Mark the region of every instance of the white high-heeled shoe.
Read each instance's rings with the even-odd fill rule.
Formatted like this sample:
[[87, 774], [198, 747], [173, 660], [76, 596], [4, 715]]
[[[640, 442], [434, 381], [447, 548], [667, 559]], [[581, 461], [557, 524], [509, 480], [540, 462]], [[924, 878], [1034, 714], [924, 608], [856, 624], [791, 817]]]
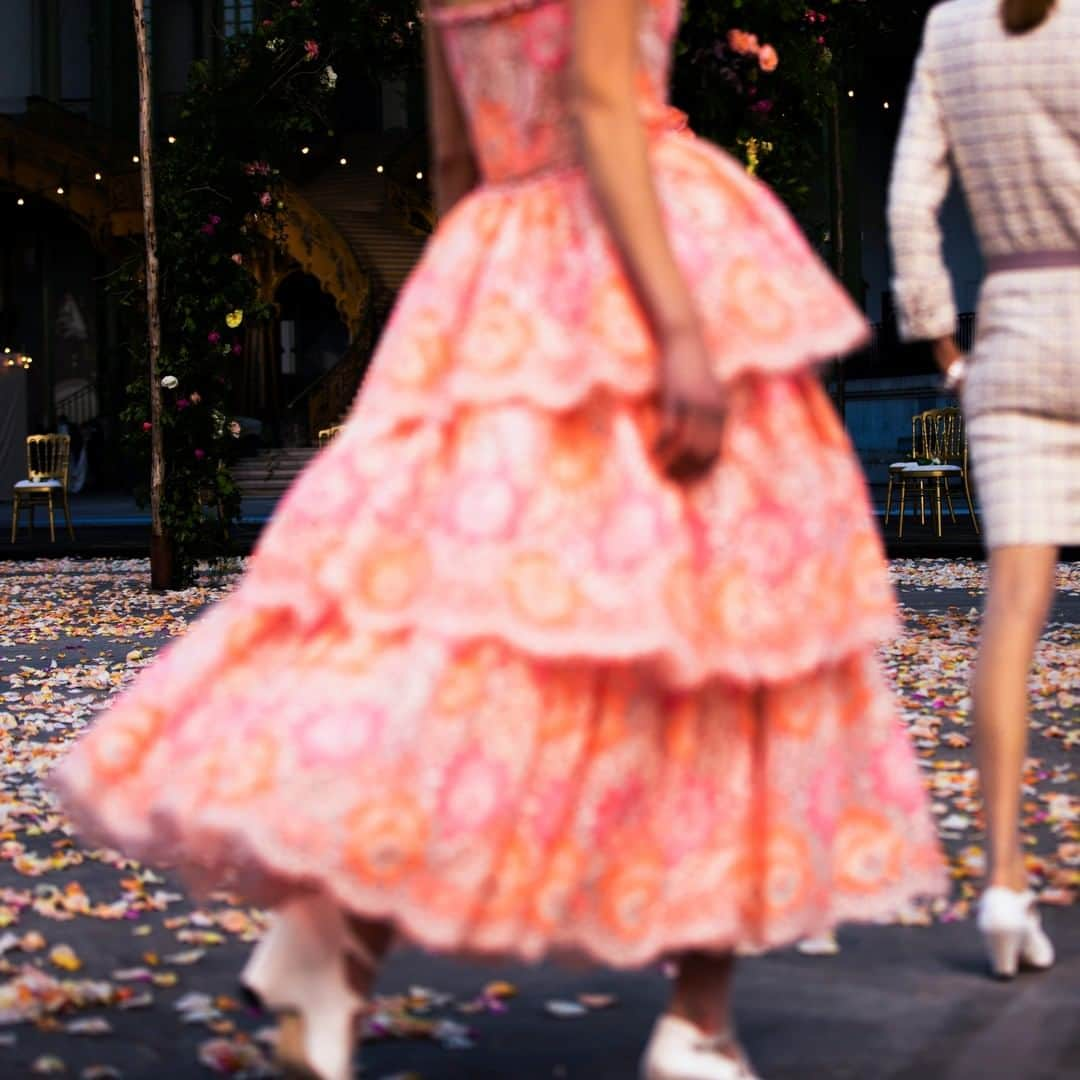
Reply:
[[1042, 927], [1035, 896], [1030, 890], [1018, 891], [995, 885], [985, 891], [979, 903], [978, 927], [984, 937], [993, 974], [1000, 978], [1013, 978], [1021, 965], [1040, 970], [1051, 968], [1055, 959], [1054, 947]]
[[704, 1034], [694, 1025], [687, 1021], [665, 1013], [656, 1023], [642, 1062], [640, 1073], [641, 1080], [760, 1080], [753, 1071], [735, 1037], [729, 1033], [711, 1037]]
[[283, 906], [272, 915], [270, 926], [256, 947], [241, 976], [242, 984], [264, 1008], [277, 1014], [279, 1022], [276, 1052], [279, 1066], [290, 1080], [352, 1080], [357, 1021], [367, 1002], [352, 989], [347, 972], [350, 958], [372, 972], [377, 967], [373, 958], [350, 931], [345, 916], [337, 906], [325, 898], [303, 898]]

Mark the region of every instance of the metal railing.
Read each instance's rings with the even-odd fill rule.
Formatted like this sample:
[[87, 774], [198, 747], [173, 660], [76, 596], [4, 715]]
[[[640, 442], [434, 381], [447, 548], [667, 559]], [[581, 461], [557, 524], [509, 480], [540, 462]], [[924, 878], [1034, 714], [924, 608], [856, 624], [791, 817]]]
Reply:
[[62, 415], [75, 424], [83, 424], [95, 419], [99, 416], [99, 402], [96, 385], [89, 383], [77, 391], [57, 401], [55, 406], [57, 417]]

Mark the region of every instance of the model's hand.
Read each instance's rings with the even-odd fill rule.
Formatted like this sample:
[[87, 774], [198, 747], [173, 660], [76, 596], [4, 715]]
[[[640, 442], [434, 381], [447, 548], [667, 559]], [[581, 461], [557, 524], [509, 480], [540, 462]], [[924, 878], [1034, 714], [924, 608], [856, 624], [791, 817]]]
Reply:
[[932, 344], [934, 359], [944, 378], [946, 389], [957, 394], [961, 394], [967, 373], [967, 358], [957, 345], [953, 337], [949, 336], [935, 340]]
[[662, 381], [660, 398], [661, 424], [656, 446], [657, 458], [667, 475], [678, 482], [692, 481], [707, 473], [715, 463], [720, 451], [726, 413], [725, 394], [708, 365], [708, 352], [699, 330], [695, 328], [668, 335], [663, 341]]

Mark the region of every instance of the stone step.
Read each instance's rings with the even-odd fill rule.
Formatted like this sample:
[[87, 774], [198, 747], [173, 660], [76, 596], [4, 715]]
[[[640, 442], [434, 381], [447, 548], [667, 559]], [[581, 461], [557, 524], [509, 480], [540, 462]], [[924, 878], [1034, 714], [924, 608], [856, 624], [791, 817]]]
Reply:
[[233, 467], [232, 474], [243, 498], [280, 498], [307, 466], [317, 452], [316, 447], [261, 450], [257, 456], [239, 462]]

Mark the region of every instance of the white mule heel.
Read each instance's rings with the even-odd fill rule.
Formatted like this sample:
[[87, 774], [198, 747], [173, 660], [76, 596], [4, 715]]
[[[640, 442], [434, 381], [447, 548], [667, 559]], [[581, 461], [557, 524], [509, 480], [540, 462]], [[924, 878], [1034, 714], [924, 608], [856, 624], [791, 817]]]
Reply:
[[1016, 891], [997, 885], [986, 890], [979, 903], [978, 926], [984, 938], [993, 974], [1000, 978], [1014, 978], [1021, 966], [1042, 970], [1050, 968], [1055, 960], [1054, 946], [1042, 927], [1035, 896], [1030, 890]]
[[347, 971], [350, 957], [372, 972], [377, 967], [372, 957], [350, 931], [344, 914], [336, 905], [323, 898], [304, 898], [283, 906], [272, 915], [268, 930], [255, 949], [241, 977], [242, 984], [266, 1008], [279, 1016], [277, 1054], [279, 1066], [290, 1080], [352, 1080], [353, 1060], [357, 1020], [367, 1003], [351, 987]]
[[751, 1068], [733, 1035], [706, 1036], [692, 1023], [666, 1013], [657, 1021], [641, 1064], [640, 1080], [760, 1080]]

